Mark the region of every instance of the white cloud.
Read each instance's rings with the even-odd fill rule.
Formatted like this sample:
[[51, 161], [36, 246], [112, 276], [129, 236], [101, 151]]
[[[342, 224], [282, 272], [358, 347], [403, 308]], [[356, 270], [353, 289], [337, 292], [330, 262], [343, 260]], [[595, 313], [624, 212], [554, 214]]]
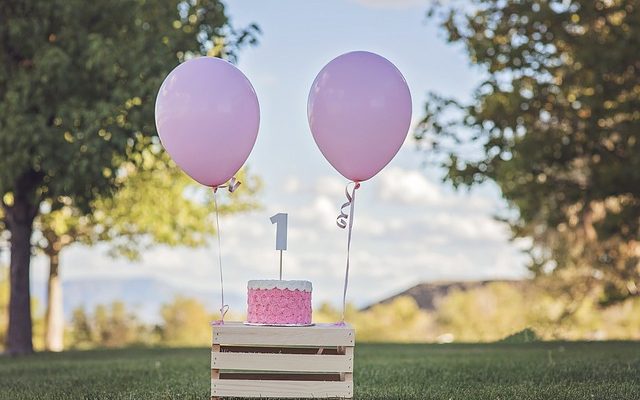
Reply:
[[339, 205], [333, 201], [328, 196], [320, 195], [313, 200], [312, 204], [308, 206], [304, 206], [297, 211], [298, 219], [311, 224], [310, 228], [314, 226], [319, 226], [326, 230], [333, 230], [336, 226], [336, 219], [339, 213]]
[[[519, 252], [519, 246], [509, 243], [506, 227], [492, 219], [491, 212], [500, 205], [499, 199], [489, 191], [458, 193], [431, 180], [420, 171], [390, 167], [370, 184], [364, 185], [358, 193], [352, 248], [352, 266], [348, 300], [364, 305], [425, 280], [496, 278], [525, 276], [524, 258]], [[234, 300], [233, 309], [243, 312], [247, 281], [251, 279], [276, 278], [278, 273], [278, 254], [275, 250], [275, 229], [269, 221], [275, 207], [290, 214], [288, 250], [284, 254], [284, 278], [312, 280], [314, 287], [314, 300], [316, 305], [325, 300], [339, 304], [344, 276], [347, 232], [338, 228], [335, 221], [344, 198], [344, 183], [338, 176], [321, 176], [304, 184], [316, 190], [297, 189], [283, 194], [274, 188], [276, 195], [269, 204], [273, 207], [241, 215], [225, 215], [221, 220], [223, 259], [225, 278], [225, 295]], [[62, 271], [64, 279], [105, 276], [126, 278], [148, 277], [165, 281], [183, 288], [186, 296], [192, 289], [211, 293], [210, 309], [218, 306], [219, 286], [216, 239], [209, 248], [195, 249], [158, 247], [146, 253], [141, 263], [133, 263], [120, 259], [114, 260], [105, 256], [104, 248], [75, 247], [64, 251]], [[46, 277], [46, 262], [39, 256], [34, 264], [34, 276]], [[291, 179], [288, 183], [289, 188], [303, 184]]]
[[391, 167], [381, 172], [378, 187], [378, 192], [381, 199], [387, 201], [398, 201], [406, 204], [421, 205], [437, 203], [441, 201], [441, 188], [428, 180], [426, 176], [419, 171], [411, 170], [407, 170], [397, 167]]
[[350, 182], [346, 180], [337, 176], [323, 176], [317, 179], [315, 186], [316, 193], [320, 195], [325, 195], [333, 197], [345, 197], [345, 187]]
[[436, 215], [423, 217], [419, 219], [419, 223], [423, 223], [425, 227], [430, 226], [435, 230], [451, 236], [458, 240], [483, 240], [487, 238], [497, 238], [504, 239], [507, 233], [506, 229], [503, 225], [486, 215], [461, 215], [454, 212], [441, 212]]
[[288, 176], [284, 181], [282, 188], [285, 194], [294, 194], [299, 192], [301, 188], [301, 184], [299, 179], [293, 176]]
[[373, 236], [383, 236], [388, 233], [389, 229], [389, 224], [384, 221], [383, 219], [379, 218], [356, 215], [357, 222], [354, 221], [354, 227], [357, 223], [357, 227], [358, 231]]

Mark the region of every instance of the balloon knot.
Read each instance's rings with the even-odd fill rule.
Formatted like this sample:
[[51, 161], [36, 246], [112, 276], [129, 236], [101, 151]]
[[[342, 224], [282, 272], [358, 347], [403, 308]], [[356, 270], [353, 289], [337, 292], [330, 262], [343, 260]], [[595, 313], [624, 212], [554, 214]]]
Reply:
[[234, 177], [233, 177], [225, 184], [211, 187], [215, 194], [219, 188], [220, 189], [227, 188], [230, 193], [233, 193], [241, 184], [241, 182]]

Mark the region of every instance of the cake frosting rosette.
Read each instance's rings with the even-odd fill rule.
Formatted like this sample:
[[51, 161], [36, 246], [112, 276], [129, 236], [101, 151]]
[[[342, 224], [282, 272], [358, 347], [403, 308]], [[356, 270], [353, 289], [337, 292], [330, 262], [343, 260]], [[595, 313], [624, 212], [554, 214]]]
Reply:
[[312, 309], [311, 305], [312, 287], [311, 282], [303, 280], [250, 280], [248, 284], [248, 302], [247, 323], [251, 324], [276, 325], [311, 325]]

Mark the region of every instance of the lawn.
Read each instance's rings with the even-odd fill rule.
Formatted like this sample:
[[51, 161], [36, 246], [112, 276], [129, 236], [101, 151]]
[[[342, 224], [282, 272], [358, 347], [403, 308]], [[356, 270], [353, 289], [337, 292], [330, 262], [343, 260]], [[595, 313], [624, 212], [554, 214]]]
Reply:
[[[439, 345], [360, 344], [356, 346], [355, 384], [355, 398], [362, 399], [640, 399], [640, 342], [559, 343], [525, 344], [461, 344]], [[19, 359], [0, 357], [0, 398], [6, 399], [205, 399], [209, 397], [210, 374], [209, 370], [210, 354], [207, 348], [189, 349], [134, 349], [69, 352], [57, 354], [41, 354]]]

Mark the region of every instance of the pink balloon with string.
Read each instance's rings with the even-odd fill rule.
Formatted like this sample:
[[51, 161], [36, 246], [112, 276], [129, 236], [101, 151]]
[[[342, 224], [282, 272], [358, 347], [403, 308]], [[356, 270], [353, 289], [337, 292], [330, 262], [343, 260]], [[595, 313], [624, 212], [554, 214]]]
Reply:
[[230, 180], [245, 162], [254, 146], [258, 134], [260, 115], [257, 96], [250, 82], [240, 70], [226, 60], [210, 57], [199, 57], [182, 63], [169, 74], [161, 85], [156, 101], [155, 116], [157, 130], [163, 146], [177, 164], [194, 179], [204, 185], [214, 187], [221, 185]]
[[391, 161], [403, 144], [409, 130], [411, 121], [411, 95], [405, 79], [396, 66], [382, 56], [364, 51], [354, 51], [340, 56], [332, 60], [320, 71], [312, 85], [308, 101], [307, 111], [309, 124], [314, 138], [323, 155], [335, 169], [348, 179], [357, 182], [366, 181], [378, 173]]

